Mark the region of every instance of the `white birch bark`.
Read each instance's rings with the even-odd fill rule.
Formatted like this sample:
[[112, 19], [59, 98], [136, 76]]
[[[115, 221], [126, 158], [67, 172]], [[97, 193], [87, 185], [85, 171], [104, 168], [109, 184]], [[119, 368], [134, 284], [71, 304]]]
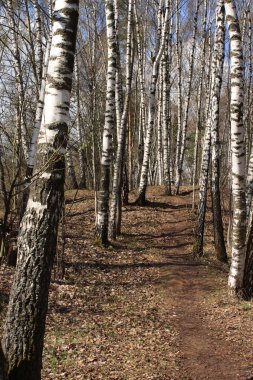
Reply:
[[115, 90], [115, 106], [116, 114], [117, 134], [117, 138], [119, 142], [122, 115], [123, 111], [123, 98], [122, 83], [121, 62], [119, 45], [118, 30], [118, 0], [114, 0], [115, 25], [116, 46], [117, 54], [117, 65], [116, 69]]
[[232, 185], [233, 207], [232, 253], [232, 258], [228, 282], [229, 291], [233, 294], [238, 294], [242, 287], [246, 249], [245, 243], [246, 225], [245, 185], [245, 144], [244, 140], [245, 134], [243, 122], [243, 74], [244, 70], [243, 61], [243, 53], [239, 23], [236, 8], [235, 1], [231, 0], [225, 0], [226, 21], [228, 25], [231, 51], [231, 105], [230, 109], [231, 115], [231, 133]]
[[160, 61], [165, 47], [166, 41], [166, 36], [169, 24], [169, 2], [170, 1], [166, 0], [165, 5], [165, 14], [163, 22], [162, 31], [161, 41], [159, 49], [154, 61], [152, 71], [152, 77], [151, 81], [149, 97], [148, 120], [145, 142], [144, 151], [143, 163], [141, 173], [140, 183], [138, 191], [139, 195], [137, 201], [137, 203], [144, 205], [146, 201], [146, 190], [148, 182], [149, 161], [150, 157], [152, 137], [153, 133], [154, 122], [155, 104], [155, 98], [157, 81], [158, 77], [159, 67]]
[[144, 61], [145, 50], [142, 46], [141, 41], [141, 35], [139, 21], [137, 13], [136, 0], [134, 0], [134, 5], [133, 3], [134, 11], [135, 24], [137, 44], [138, 64], [138, 76], [140, 84], [140, 121], [139, 125], [138, 144], [138, 174], [139, 172], [138, 179], [139, 179], [141, 173], [141, 169], [143, 160], [143, 151], [144, 137], [146, 122], [146, 117], [145, 94], [145, 76], [144, 74], [145, 70]]
[[168, 54], [169, 44], [169, 37], [167, 34], [166, 46], [161, 63], [162, 73], [161, 72], [162, 82], [162, 137], [163, 159], [163, 181], [165, 193], [167, 195], [171, 195], [171, 189], [170, 166], [170, 142], [169, 135], [170, 131], [169, 108], [169, 102], [170, 98], [169, 91], [169, 85], [170, 85], [169, 81], [170, 73], [169, 74], [170, 67]]
[[121, 201], [119, 194], [121, 193], [121, 181], [123, 169], [123, 162], [125, 145], [126, 135], [126, 131], [128, 114], [132, 79], [132, 59], [131, 55], [132, 47], [132, 26], [133, 4], [133, 0], [129, 0], [128, 5], [128, 20], [127, 31], [126, 54], [126, 90], [123, 113], [122, 112], [119, 130], [118, 144], [114, 169], [111, 204], [110, 217], [110, 235], [114, 240], [116, 237], [117, 213], [117, 203]]
[[65, 166], [64, 157], [67, 143], [70, 99], [76, 40], [78, 16], [78, 0], [56, 0], [53, 22], [53, 34], [45, 96], [45, 110], [38, 141], [38, 145], [35, 172], [35, 179], [32, 184], [27, 208], [23, 218], [18, 239], [18, 257], [16, 270], [11, 292], [2, 343], [2, 349], [5, 363], [6, 377], [12, 379], [41, 380], [41, 375], [43, 343], [51, 272], [55, 255], [57, 239], [57, 231], [64, 195]]
[[157, 116], [157, 158], [158, 180], [158, 186], [162, 185], [163, 181], [163, 139], [162, 128], [163, 114], [162, 116], [163, 108], [163, 85], [162, 81], [163, 73], [163, 69], [162, 58], [161, 61], [159, 74], [158, 83], [158, 95], [157, 99], [158, 103]]
[[27, 176], [28, 178], [32, 176], [34, 166], [35, 162], [36, 150], [36, 146], [41, 124], [44, 107], [44, 102], [46, 85], [46, 81], [49, 61], [51, 45], [51, 35], [47, 43], [47, 46], [45, 54], [45, 58], [43, 68], [40, 91], [39, 97], [36, 109], [35, 118], [34, 128], [33, 131], [30, 145], [29, 149], [27, 165]]
[[115, 86], [117, 62], [116, 39], [115, 29], [114, 8], [114, 4], [113, 0], [105, 0], [106, 12], [107, 35], [108, 51], [108, 63], [107, 80], [106, 103], [105, 120], [102, 145], [101, 172], [101, 176], [100, 189], [98, 193], [98, 197], [96, 221], [96, 228], [98, 237], [105, 246], [108, 242], [108, 232], [109, 210], [109, 196], [110, 174], [110, 169], [112, 157], [112, 136], [115, 123], [114, 113], [115, 111]]
[[196, 43], [197, 28], [198, 24], [198, 15], [200, 4], [200, 0], [196, 0], [196, 9], [194, 19], [194, 27], [192, 41], [192, 46], [190, 58], [189, 72], [189, 76], [187, 86], [184, 117], [182, 125], [182, 138], [180, 142], [179, 149], [179, 161], [176, 167], [177, 172], [176, 179], [176, 193], [179, 193], [182, 175], [183, 165], [186, 146], [186, 139], [188, 123], [189, 108], [190, 102], [192, 82], [194, 63]]
[[[245, 54], [245, 62], [248, 62], [248, 65], [245, 65], [245, 72], [244, 91], [245, 95], [244, 106], [245, 104], [244, 111], [244, 121], [246, 137], [246, 163], [250, 162], [249, 161], [249, 157], [251, 153], [251, 141], [252, 137], [251, 128], [251, 106], [252, 98], [251, 100], [252, 80], [252, 76], [253, 72], [252, 67], [252, 22], [250, 10], [251, 9], [247, 8], [248, 31], [247, 35], [248, 41], [247, 48]], [[247, 209], [248, 207], [248, 195], [246, 199], [247, 203]], [[248, 216], [248, 211], [247, 214]]]
[[247, 174], [247, 183], [246, 202], [246, 206], [247, 216], [249, 216], [252, 203], [253, 189], [253, 138], [251, 130], [251, 110], [252, 98], [251, 94], [252, 90], [252, 75], [253, 71], [252, 62], [252, 21], [250, 11], [248, 7], [247, 17], [248, 19], [248, 47], [247, 51], [248, 57], [247, 56], [248, 66], [248, 73], [247, 78], [245, 81], [245, 92], [246, 96], [244, 117], [244, 121], [246, 132], [246, 162], [248, 163]]
[[220, 161], [219, 138], [219, 123], [220, 99], [223, 73], [224, 53], [225, 31], [225, 15], [224, 0], [218, 0], [216, 10], [216, 29], [214, 50], [214, 54], [216, 58], [216, 70], [213, 85], [211, 104], [212, 119], [211, 120], [211, 132], [212, 148], [211, 152], [212, 162], [212, 193], [213, 213], [214, 235], [216, 255], [219, 260], [226, 262], [227, 260], [222, 217], [220, 198]]
[[86, 187], [86, 178], [85, 167], [84, 150], [83, 143], [84, 145], [83, 133], [82, 129], [81, 116], [80, 95], [80, 90], [79, 92], [80, 87], [79, 70], [78, 60], [78, 56], [76, 55], [75, 59], [75, 63], [76, 95], [76, 106], [77, 108], [76, 123], [78, 138], [78, 145], [79, 167], [79, 186], [77, 186], [81, 189]]
[[36, 34], [36, 44], [37, 60], [36, 64], [37, 72], [38, 83], [40, 83], [42, 79], [43, 67], [43, 56], [42, 37], [42, 31], [41, 16], [41, 12], [38, 0], [34, 0], [31, 2], [33, 2], [35, 13]]
[[175, 184], [179, 184], [179, 168], [180, 154], [182, 138], [182, 119], [181, 121], [182, 115], [182, 71], [181, 63], [182, 55], [182, 43], [179, 36], [180, 34], [180, 15], [179, 0], [176, 0], [176, 50], [177, 72], [177, 141], [176, 146], [175, 175]]
[[199, 141], [200, 127], [201, 121], [202, 99], [203, 82], [204, 76], [205, 67], [206, 45], [206, 35], [207, 13], [207, 0], [204, 0], [204, 16], [202, 26], [202, 32], [201, 55], [201, 65], [199, 82], [197, 100], [197, 116], [195, 136], [194, 149], [193, 173], [193, 200], [192, 204], [194, 210], [195, 206], [195, 186], [197, 181], [198, 167], [198, 161], [200, 146]]
[[[221, 82], [221, 76], [222, 72], [221, 67], [223, 63], [222, 56], [222, 52], [220, 53], [219, 45], [221, 41], [220, 20], [217, 16], [216, 24], [215, 44], [211, 67], [212, 67], [210, 88], [211, 90], [211, 95], [206, 95], [206, 125], [202, 155], [201, 167], [199, 185], [199, 193], [198, 216], [196, 231], [196, 240], [193, 247], [193, 254], [196, 256], [203, 256], [203, 244], [205, 220], [207, 198], [208, 180], [211, 149], [211, 133], [213, 118], [213, 116], [218, 117], [218, 109], [217, 96], [219, 97], [219, 94]], [[211, 108], [209, 99], [213, 101]], [[215, 132], [217, 129], [217, 125], [215, 125]], [[217, 115], [213, 115], [214, 111]], [[207, 85], [208, 83], [208, 77], [207, 79]], [[221, 57], [219, 57], [219, 53]], [[217, 118], [216, 122], [218, 122]]]

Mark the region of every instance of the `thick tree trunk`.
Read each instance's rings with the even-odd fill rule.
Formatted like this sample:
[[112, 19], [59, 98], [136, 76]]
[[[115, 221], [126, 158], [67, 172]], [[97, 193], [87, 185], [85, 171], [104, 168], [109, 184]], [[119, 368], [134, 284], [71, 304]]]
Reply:
[[47, 309], [47, 303], [51, 272], [56, 249], [57, 232], [64, 194], [64, 176], [65, 170], [64, 155], [67, 142], [70, 95], [71, 90], [78, 15], [78, 0], [56, 0], [54, 13], [52, 46], [48, 70], [48, 79], [46, 87], [44, 116], [38, 140], [38, 144], [35, 174], [35, 179], [32, 184], [27, 208], [22, 221], [18, 242], [18, 258], [16, 271], [12, 287], [2, 342], [2, 347], [6, 377], [7, 380], [41, 380], [41, 374], [43, 342]]

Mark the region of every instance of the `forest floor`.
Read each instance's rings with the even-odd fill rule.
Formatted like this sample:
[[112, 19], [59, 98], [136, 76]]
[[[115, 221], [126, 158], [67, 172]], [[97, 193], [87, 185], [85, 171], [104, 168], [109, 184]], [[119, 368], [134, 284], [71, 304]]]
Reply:
[[[72, 379], [98, 380], [170, 380], [211, 379], [216, 380], [253, 379], [253, 304], [249, 302], [235, 302], [227, 297], [227, 266], [215, 261], [212, 234], [212, 223], [209, 216], [206, 233], [205, 258], [196, 262], [191, 255], [195, 216], [191, 209], [191, 192], [181, 196], [164, 196], [161, 188], [151, 188], [148, 193], [149, 204], [145, 207], [131, 205], [124, 207], [122, 236], [106, 250], [99, 245], [94, 236], [94, 204], [93, 193], [87, 191], [67, 192], [65, 239], [65, 272], [63, 280], [54, 270], [51, 286], [44, 355], [43, 380]], [[1, 266], [0, 271], [0, 320], [3, 321], [13, 269]], [[57, 260], [62, 261], [59, 252]]]

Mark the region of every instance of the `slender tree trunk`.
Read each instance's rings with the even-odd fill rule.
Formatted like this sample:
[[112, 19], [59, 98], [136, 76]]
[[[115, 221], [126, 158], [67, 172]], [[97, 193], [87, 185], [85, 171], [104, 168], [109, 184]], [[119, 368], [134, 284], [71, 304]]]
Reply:
[[34, 128], [33, 131], [28, 155], [27, 172], [26, 174], [27, 178], [31, 177], [33, 173], [34, 164], [35, 162], [36, 150], [36, 146], [41, 124], [44, 107], [44, 102], [46, 85], [46, 81], [49, 61], [51, 46], [51, 36], [50, 36], [48, 41], [46, 50], [42, 77], [41, 84], [40, 93], [36, 109], [35, 118]]
[[58, 223], [61, 212], [64, 193], [64, 174], [65, 170], [64, 157], [67, 142], [70, 94], [72, 83], [78, 14], [78, 0], [56, 0], [53, 25], [53, 38], [49, 64], [45, 98], [45, 110], [38, 142], [35, 176], [37, 177], [32, 184], [27, 208], [23, 218], [18, 241], [18, 257], [17, 266], [10, 297], [2, 342], [2, 347], [6, 376], [7, 380], [41, 380], [42, 355], [51, 271], [56, 249]]
[[153, 64], [152, 75], [149, 98], [148, 121], [145, 142], [143, 162], [140, 183], [138, 191], [139, 194], [136, 203], [141, 205], [145, 205], [146, 201], [146, 190], [148, 182], [149, 160], [150, 159], [151, 147], [154, 123], [155, 103], [155, 99], [156, 87], [158, 76], [160, 60], [162, 56], [164, 49], [166, 41], [166, 36], [168, 27], [169, 11], [169, 2], [170, 1], [166, 0], [165, 7], [165, 14], [163, 23], [161, 41], [159, 50], [156, 56]]
[[215, 39], [214, 54], [216, 58], [216, 67], [211, 104], [212, 120], [211, 134], [212, 144], [212, 193], [213, 215], [214, 235], [216, 255], [220, 261], [227, 261], [227, 257], [225, 244], [220, 197], [220, 162], [219, 139], [219, 107], [223, 72], [224, 54], [225, 28], [225, 15], [224, 0], [219, 0], [217, 4], [216, 13], [216, 34]]
[[246, 215], [245, 192], [245, 147], [244, 136], [245, 134], [243, 122], [243, 52], [241, 40], [241, 36], [239, 22], [236, 10], [235, 2], [231, 0], [225, 0], [226, 21], [228, 25], [231, 50], [231, 123], [232, 177], [233, 213], [232, 249], [232, 258], [228, 282], [229, 292], [234, 295], [239, 294], [242, 289], [246, 250], [245, 242], [246, 228]]
[[[216, 29], [214, 53], [212, 59], [211, 88], [211, 95], [206, 97], [206, 125], [203, 150], [202, 151], [202, 156], [199, 194], [198, 217], [196, 231], [196, 239], [193, 248], [193, 254], [198, 257], [203, 255], [204, 232], [207, 201], [208, 179], [210, 162], [211, 146], [211, 129], [217, 141], [219, 101], [219, 97], [222, 78], [223, 56], [223, 52], [221, 46], [223, 42], [220, 21], [220, 17], [217, 17], [216, 22]], [[209, 107], [209, 99], [212, 99], [212, 107]], [[217, 171], [217, 161], [215, 169]], [[217, 218], [217, 209], [215, 215]], [[215, 160], [219, 160], [217, 156]], [[213, 121], [216, 125], [213, 126]], [[219, 182], [216, 177], [215, 180]], [[215, 206], [219, 207], [216, 203]]]
[[42, 33], [41, 16], [41, 12], [38, 0], [33, 0], [33, 3], [35, 12], [36, 32], [36, 44], [37, 60], [36, 64], [37, 72], [38, 83], [40, 84], [42, 79], [43, 63], [43, 54], [42, 37]]
[[181, 41], [179, 37], [180, 31], [180, 17], [179, 0], [176, 0], [176, 48], [177, 70], [177, 136], [176, 151], [175, 170], [175, 174], [176, 194], [179, 181], [179, 176], [181, 175], [180, 170], [179, 164], [180, 160], [180, 154], [182, 139], [182, 120], [181, 122], [182, 114], [182, 66], [181, 68], [182, 62], [182, 45]]
[[75, 60], [75, 64], [76, 86], [76, 103], [77, 111], [76, 122], [78, 138], [79, 142], [78, 146], [79, 166], [79, 172], [80, 170], [79, 177], [79, 188], [82, 189], [86, 187], [86, 183], [85, 164], [85, 160], [83, 135], [81, 119], [81, 115], [80, 96], [80, 90], [79, 92], [80, 87], [79, 72], [78, 57], [76, 54]]
[[123, 97], [122, 80], [121, 63], [120, 52], [119, 43], [118, 32], [119, 34], [118, 27], [118, 0], [114, 0], [115, 16], [115, 32], [116, 40], [117, 62], [116, 70], [115, 89], [115, 106], [116, 114], [117, 134], [117, 138], [119, 141], [121, 122], [123, 110]]
[[[121, 187], [122, 181], [121, 181], [123, 169], [123, 162], [125, 145], [126, 135], [126, 131], [128, 114], [130, 97], [132, 78], [132, 71], [131, 52], [132, 48], [131, 44], [132, 38], [132, 24], [133, 4], [133, 0], [129, 0], [128, 7], [128, 15], [127, 38], [126, 61], [126, 92], [123, 112], [121, 117], [121, 121], [119, 129], [118, 146], [117, 148], [116, 159], [114, 167], [114, 171], [112, 193], [111, 205], [110, 216], [110, 237], [114, 239], [116, 238], [117, 214], [117, 204], [122, 201], [119, 196], [121, 191]], [[129, 141], [130, 146], [131, 141]]]
[[75, 172], [73, 158], [71, 150], [71, 148], [68, 144], [66, 151], [66, 157], [67, 171], [69, 175], [70, 181], [70, 188], [73, 189], [77, 189], [78, 187], [78, 185]]
[[11, 31], [11, 37], [14, 50], [13, 56], [14, 58], [14, 68], [15, 72], [16, 82], [18, 101], [18, 105], [17, 109], [18, 113], [17, 118], [17, 129], [18, 129], [17, 133], [20, 137], [20, 141], [24, 157], [26, 161], [28, 157], [28, 147], [26, 125], [24, 115], [24, 102], [25, 98], [24, 85], [22, 75], [22, 70], [20, 52], [16, 22], [15, 21], [15, 13], [13, 7], [13, 0], [7, 0], [7, 3], [10, 21]]
[[196, 43], [197, 27], [198, 15], [200, 3], [200, 0], [197, 0], [196, 6], [196, 10], [194, 20], [194, 26], [192, 46], [190, 60], [189, 75], [187, 87], [187, 91], [185, 105], [185, 110], [183, 122], [182, 127], [182, 139], [179, 146], [179, 161], [176, 167], [177, 172], [176, 179], [176, 194], [178, 194], [180, 189], [183, 168], [184, 158], [186, 146], [186, 139], [188, 123], [189, 108], [190, 102], [192, 82], [194, 63]]
[[162, 136], [163, 158], [163, 182], [166, 195], [171, 195], [171, 188], [170, 167], [170, 153], [169, 148], [170, 144], [169, 137], [170, 130], [169, 113], [169, 79], [170, 73], [167, 71], [170, 70], [170, 66], [168, 62], [169, 36], [167, 35], [166, 47], [163, 56], [161, 63], [162, 71], [161, 75], [162, 77]]
[[98, 193], [98, 197], [96, 221], [96, 232], [103, 245], [108, 245], [108, 232], [109, 210], [109, 197], [110, 175], [110, 169], [112, 157], [112, 138], [115, 121], [114, 115], [115, 109], [115, 85], [117, 61], [116, 36], [115, 31], [114, 8], [113, 0], [105, 0], [106, 10], [107, 35], [108, 51], [108, 60], [107, 83], [106, 108], [105, 115], [105, 122], [103, 135], [101, 167], [101, 174], [100, 189]]
[[138, 148], [138, 184], [140, 180], [141, 169], [143, 161], [143, 151], [144, 139], [143, 135], [146, 128], [146, 118], [145, 95], [145, 77], [144, 73], [145, 69], [144, 64], [144, 58], [145, 50], [142, 46], [141, 41], [141, 35], [138, 16], [136, 6], [136, 0], [134, 0], [134, 10], [135, 24], [137, 44], [138, 64], [138, 73], [140, 85], [140, 117]]
[[210, 158], [211, 134], [211, 127], [210, 120], [208, 120], [205, 131], [204, 143], [203, 145], [201, 167], [201, 174], [199, 184], [199, 198], [198, 213], [198, 217], [196, 231], [196, 237], [193, 248], [193, 252], [194, 256], [199, 257], [203, 256], [203, 248], [204, 228], [206, 209], [207, 198], [208, 178]]
[[204, 0], [204, 15], [202, 27], [202, 35], [201, 58], [201, 64], [199, 84], [198, 88], [197, 103], [197, 116], [195, 136], [194, 151], [193, 174], [193, 210], [195, 207], [195, 188], [197, 180], [198, 168], [198, 161], [200, 146], [199, 142], [200, 140], [199, 136], [200, 134], [201, 120], [202, 98], [202, 91], [204, 75], [205, 67], [206, 45], [206, 34], [207, 12], [207, 0]]
[[163, 85], [162, 81], [163, 71], [163, 65], [162, 61], [163, 59], [162, 57], [160, 68], [158, 82], [158, 89], [157, 91], [158, 95], [157, 99], [158, 103], [157, 118], [157, 155], [158, 177], [158, 186], [162, 185], [163, 181], [163, 172], [164, 174], [163, 165], [163, 137], [162, 128], [163, 114], [162, 116], [163, 108]]

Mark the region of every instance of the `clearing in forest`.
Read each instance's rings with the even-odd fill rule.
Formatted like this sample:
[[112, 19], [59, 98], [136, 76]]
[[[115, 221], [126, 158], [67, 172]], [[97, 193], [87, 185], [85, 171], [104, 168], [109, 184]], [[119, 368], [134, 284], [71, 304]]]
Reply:
[[[126, 206], [123, 215], [123, 236], [107, 249], [100, 247], [94, 239], [94, 193], [86, 191], [67, 192], [65, 239], [65, 274], [63, 279], [53, 277], [51, 287], [44, 355], [43, 379], [135, 380], [204, 379], [253, 379], [253, 312], [251, 303], [230, 301], [227, 297], [227, 266], [218, 264], [214, 259], [211, 222], [209, 222], [206, 233], [208, 242], [205, 248], [206, 258], [197, 262], [193, 260], [190, 254], [193, 240], [194, 218], [191, 208], [191, 194], [174, 197], [164, 196], [161, 188], [151, 188], [148, 194], [149, 203], [146, 207]], [[0, 292], [2, 309], [1, 320], [6, 306], [12, 269], [1, 266]]]

